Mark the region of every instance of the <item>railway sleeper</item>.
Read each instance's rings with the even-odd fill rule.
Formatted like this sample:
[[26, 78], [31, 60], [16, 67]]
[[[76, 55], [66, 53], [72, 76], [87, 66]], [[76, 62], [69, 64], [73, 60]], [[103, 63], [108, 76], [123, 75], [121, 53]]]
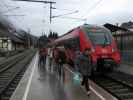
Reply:
[[[23, 74], [25, 70], [25, 67], [22, 69], [22, 71], [15, 75], [16, 77], [14, 78], [14, 80], [12, 80], [12, 83], [9, 84], [8, 86], [5, 88], [5, 90], [2, 92], [2, 94], [0, 95], [1, 98], [0, 98], [0, 100], [9, 100], [10, 97], [12, 93], [16, 89], [16, 87], [23, 75], [20, 75]], [[23, 63], [21, 61], [20, 64], [21, 66], [24, 66], [27, 65], [28, 63], [31, 59], [33, 57], [33, 55], [29, 57], [28, 57], [28, 59], [27, 59], [28, 61], [25, 62], [25, 64], [23, 64], [24, 63], [24, 60]], [[11, 76], [9, 76], [9, 74], [4, 73], [4, 75], [7, 75], [8, 77], [11, 78]], [[18, 68], [18, 70], [16, 70], [15, 72], [18, 72], [18, 70], [21, 70]], [[4, 89], [3, 87], [0, 87]], [[12, 77], [14, 77], [14, 75]], [[11, 72], [13, 73], [12, 71]], [[1, 85], [3, 85], [1, 84]], [[29, 59], [29, 60], [28, 59]], [[22, 63], [22, 64], [21, 63]], [[9, 71], [10, 72], [10, 71]], [[16, 75], [17, 75], [17, 76]], [[9, 96], [9, 97], [8, 97]]]
[[123, 100], [128, 99], [132, 99], [133, 100], [133, 92], [129, 93], [117, 94], [117, 96], [121, 98]]
[[131, 91], [130, 90], [126, 88], [123, 89], [113, 90], [111, 91], [114, 93], [123, 93]]
[[113, 85], [111, 86], [106, 86], [106, 87], [111, 89], [113, 88], [120, 89], [125, 87], [121, 85]]
[[0, 100], [1, 99], [2, 100], [9, 100], [9, 99], [8, 95], [7, 97], [5, 96], [1, 96]]
[[109, 83], [101, 83], [105, 86], [108, 86], [119, 85], [116, 83], [113, 82]]

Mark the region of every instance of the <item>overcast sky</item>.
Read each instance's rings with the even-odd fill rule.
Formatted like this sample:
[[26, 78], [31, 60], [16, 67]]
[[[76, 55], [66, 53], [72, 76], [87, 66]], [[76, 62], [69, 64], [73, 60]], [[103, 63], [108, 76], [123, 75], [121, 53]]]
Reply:
[[[55, 1], [57, 3], [52, 6], [58, 8], [53, 10], [53, 16], [65, 14], [73, 12], [77, 10], [80, 12], [56, 18], [53, 18], [51, 26], [49, 23], [49, 4], [45, 4], [26, 2], [18, 2], [10, 0], [1, 0], [0, 7], [0, 12], [4, 15], [21, 15], [19, 16], [10, 16], [5, 18], [9, 19], [16, 27], [21, 28], [27, 30], [31, 30], [31, 33], [37, 36], [43, 35], [42, 34], [42, 32], [46, 32], [46, 33], [51, 29], [54, 31], [58, 32], [60, 35], [65, 33], [74, 27], [76, 27], [85, 23], [85, 21], [77, 19], [67, 19], [66, 17], [78, 18], [87, 19], [86, 23], [91, 24], [96, 24], [101, 25], [105, 23], [111, 23], [113, 24], [125, 22], [133, 20], [133, 0], [52, 0], [50, 1]], [[9, 10], [14, 8], [16, 7], [20, 7], [19, 9], [13, 10]]]

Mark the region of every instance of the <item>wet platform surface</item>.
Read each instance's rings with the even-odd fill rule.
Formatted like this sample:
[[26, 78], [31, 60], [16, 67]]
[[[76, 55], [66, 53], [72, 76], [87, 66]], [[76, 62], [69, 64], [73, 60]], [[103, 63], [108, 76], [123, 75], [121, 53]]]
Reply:
[[[39, 67], [37, 62], [38, 60], [38, 55], [35, 56], [33, 60], [26, 72], [24, 76], [20, 82], [17, 88], [12, 96], [10, 100], [107, 100], [105, 99], [101, 99], [99, 95], [98, 97], [94, 91], [91, 91], [91, 95], [89, 96], [88, 97], [84, 89], [82, 89], [79, 85], [73, 84], [72, 79], [71, 81], [71, 76], [72, 76], [70, 72], [69, 71], [65, 71], [65, 75], [66, 75], [63, 81], [59, 79], [55, 73], [56, 72], [49, 72], [47, 67], [48, 67], [48, 64], [45, 65], [47, 66], [46, 69], [45, 70], [44, 66]], [[47, 62], [48, 63], [48, 59]]]
[[32, 81], [29, 93], [27, 99], [28, 100], [100, 100], [96, 95], [92, 93], [89, 97], [86, 94], [81, 87], [80, 87], [76, 85], [74, 85], [70, 83], [65, 84], [60, 81], [56, 76], [54, 73], [51, 73], [45, 70], [43, 69], [45, 68], [39, 67], [37, 68], [36, 68]]

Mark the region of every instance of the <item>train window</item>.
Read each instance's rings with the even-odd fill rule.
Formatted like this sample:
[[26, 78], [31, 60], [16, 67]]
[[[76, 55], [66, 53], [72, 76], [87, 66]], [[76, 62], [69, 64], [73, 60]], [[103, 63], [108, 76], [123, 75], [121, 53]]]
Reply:
[[112, 40], [112, 36], [110, 31], [104, 28], [100, 27], [96, 27], [98, 26], [94, 27], [84, 27], [84, 30], [88, 37], [92, 42], [94, 45], [107, 45], [111, 44]]
[[78, 51], [80, 47], [79, 38], [72, 38], [74, 39], [70, 39], [65, 42], [64, 45], [65, 48], [71, 48], [78, 49]]
[[93, 33], [95, 32], [92, 33], [91, 32], [87, 33], [88, 36], [90, 40], [91, 40], [93, 44], [98, 45], [96, 44], [105, 45], [111, 44], [112, 40], [112, 36], [108, 33], [97, 32]]

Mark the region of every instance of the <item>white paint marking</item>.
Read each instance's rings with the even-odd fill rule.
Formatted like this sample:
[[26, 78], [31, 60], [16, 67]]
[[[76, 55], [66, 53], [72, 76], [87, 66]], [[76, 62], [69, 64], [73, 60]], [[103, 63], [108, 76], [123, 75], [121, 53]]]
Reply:
[[101, 95], [94, 89], [90, 86], [90, 89], [102, 100], [107, 100]]
[[[103, 96], [98, 93], [94, 88], [90, 86], [91, 91], [92, 91], [102, 100], [106, 100]], [[65, 67], [67, 70], [73, 74], [75, 73], [70, 69], [71, 68], [66, 67]]]
[[29, 91], [32, 79], [32, 77], [33, 77], [36, 66], [37, 62], [37, 56], [38, 58], [37, 54], [38, 55], [37, 53], [36, 56], [33, 61], [36, 61], [34, 63], [29, 66], [32, 66], [33, 65], [32, 71], [30, 77], [29, 76], [29, 81], [28, 81], [24, 95], [22, 99], [23, 100], [27, 100], [27, 98]]

